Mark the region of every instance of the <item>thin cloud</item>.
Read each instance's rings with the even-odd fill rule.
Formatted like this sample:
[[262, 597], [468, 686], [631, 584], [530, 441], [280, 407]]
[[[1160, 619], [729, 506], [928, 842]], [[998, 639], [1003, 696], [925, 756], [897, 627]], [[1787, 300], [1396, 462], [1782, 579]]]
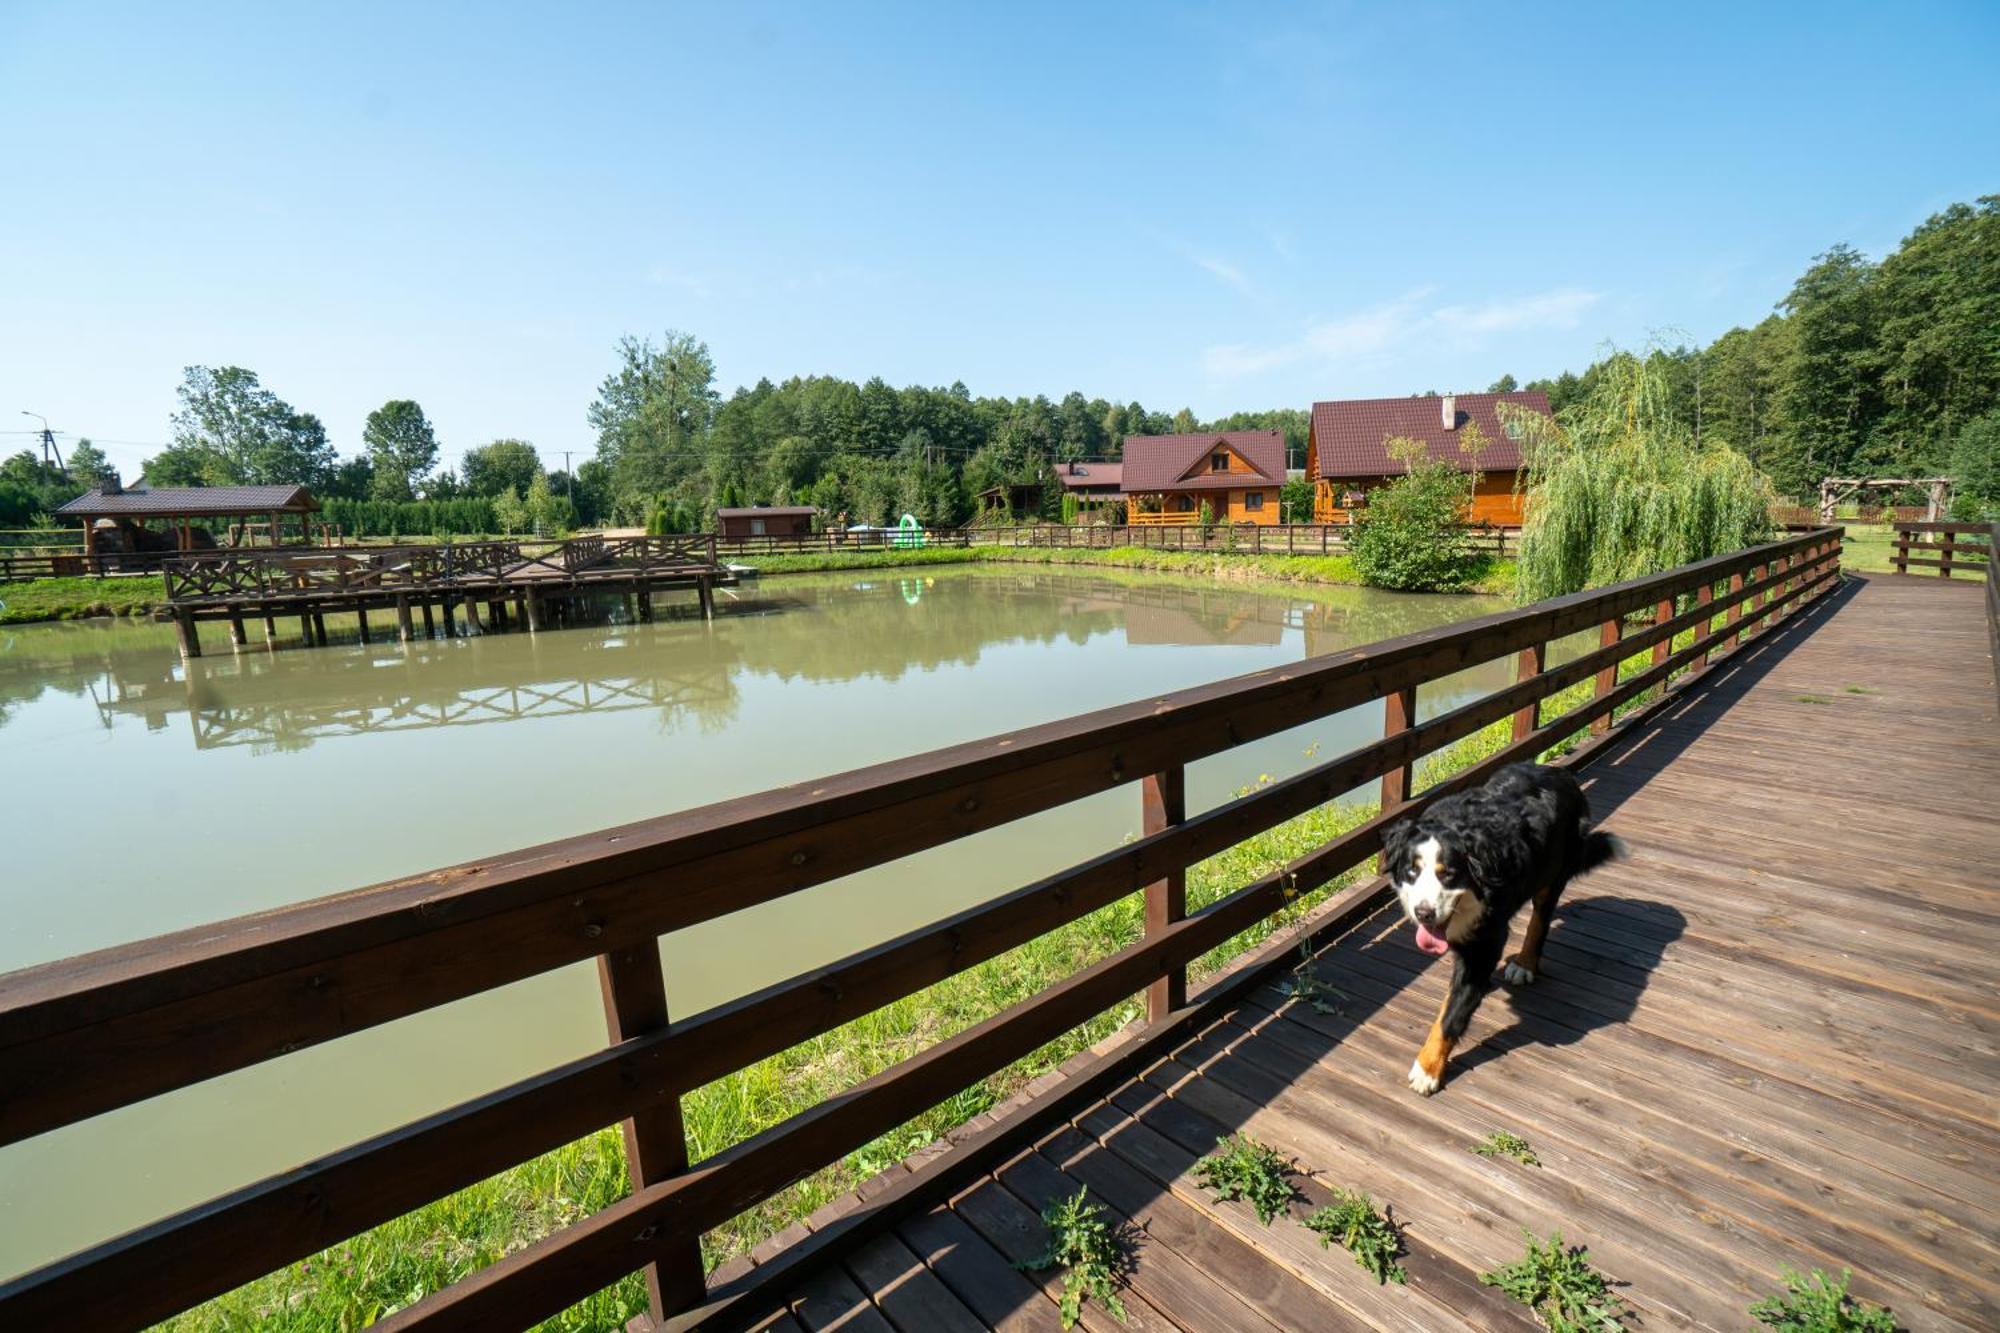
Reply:
[[1230, 344], [1209, 347], [1202, 355], [1204, 370], [1217, 379], [1244, 378], [1299, 364], [1326, 366], [1375, 358], [1426, 335], [1444, 335], [1475, 341], [1495, 335], [1541, 329], [1571, 329], [1601, 298], [1600, 294], [1575, 288], [1566, 288], [1478, 305], [1427, 305], [1431, 289], [1421, 289], [1386, 303], [1333, 320], [1314, 323], [1293, 340], [1269, 346]]
[[1237, 267], [1221, 259], [1197, 254], [1191, 254], [1187, 257], [1198, 267], [1214, 276], [1241, 293], [1247, 295], [1253, 294], [1253, 287], [1248, 277]]

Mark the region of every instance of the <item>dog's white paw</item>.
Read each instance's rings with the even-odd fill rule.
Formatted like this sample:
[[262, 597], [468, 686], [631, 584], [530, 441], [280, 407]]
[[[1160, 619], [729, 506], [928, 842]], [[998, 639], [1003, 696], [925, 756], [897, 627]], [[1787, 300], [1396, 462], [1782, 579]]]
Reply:
[[1510, 985], [1526, 985], [1534, 983], [1537, 973], [1509, 959], [1503, 966], [1503, 980]]
[[1426, 1072], [1420, 1063], [1413, 1062], [1408, 1078], [1408, 1084], [1411, 1089], [1421, 1095], [1428, 1096], [1436, 1092], [1441, 1085], [1441, 1079]]

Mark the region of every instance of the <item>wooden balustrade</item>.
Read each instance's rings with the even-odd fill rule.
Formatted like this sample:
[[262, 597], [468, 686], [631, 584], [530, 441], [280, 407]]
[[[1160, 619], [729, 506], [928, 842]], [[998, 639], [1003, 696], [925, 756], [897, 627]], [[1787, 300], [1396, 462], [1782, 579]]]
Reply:
[[[0, 1327], [139, 1328], [601, 1127], [622, 1122], [633, 1167], [632, 1195], [389, 1317], [384, 1329], [514, 1329], [544, 1318], [635, 1271], [647, 1271], [655, 1318], [694, 1317], [755, 1289], [704, 1290], [695, 1257], [702, 1234], [1105, 1010], [1145, 993], [1148, 1016], [1092, 1075], [1105, 1079], [1154, 1058], [1241, 980], [1221, 979], [1190, 997], [1186, 969], [1194, 959], [1373, 856], [1386, 823], [1586, 729], [1602, 733], [1618, 708], [1702, 682], [1704, 662], [1837, 582], [1841, 529], [1829, 528], [1645, 578], [814, 781], [0, 976], [0, 1142], [11, 1142], [588, 958], [599, 960], [610, 1046], [103, 1243], [0, 1286]], [[668, 1015], [657, 938], [1103, 791], [1140, 786], [1144, 835], [1005, 895], [702, 1013]], [[680, 1123], [680, 1095], [999, 955], [1134, 892], [1145, 895], [1145, 936], [1060, 983], [711, 1158], [689, 1164]], [[1374, 700], [1389, 701], [1382, 739], [1194, 815], [1185, 809], [1185, 767], [1199, 759]], [[1189, 866], [1380, 778], [1384, 811], [1314, 851], [1190, 913], [1184, 891]], [[896, 1184], [877, 1206], [916, 1208], [1020, 1143], [1032, 1120], [1099, 1086], [1075, 1079], [1045, 1105], [983, 1127]], [[1512, 685], [1419, 722], [1417, 689], [1484, 661], [1519, 660]], [[1420, 793], [1411, 789], [1418, 759], [1510, 720], [1510, 740], [1500, 751]], [[1386, 891], [1373, 881], [1333, 896], [1308, 921], [1330, 930], [1378, 906]], [[1549, 666], [1550, 643], [1597, 628], [1600, 647]], [[1594, 677], [1588, 701], [1550, 718], [1542, 704]]]
[[[1939, 577], [1950, 579], [1955, 571], [1993, 579], [1992, 565], [1995, 546], [1994, 534], [2000, 525], [1980, 522], [1899, 522], [1894, 525], [1896, 547], [1893, 564], [1895, 574], [1908, 574], [1910, 566], [1935, 568]], [[1909, 554], [1913, 548], [1919, 551], [1937, 551], [1936, 558]]]

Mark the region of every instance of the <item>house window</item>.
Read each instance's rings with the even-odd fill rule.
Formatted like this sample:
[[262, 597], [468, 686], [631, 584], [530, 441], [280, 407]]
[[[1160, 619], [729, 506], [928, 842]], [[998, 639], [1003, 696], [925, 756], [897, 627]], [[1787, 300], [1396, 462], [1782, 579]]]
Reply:
[[1244, 509], [1249, 512], [1255, 512], [1262, 511], [1264, 507], [1264, 493], [1257, 491], [1245, 493], [1244, 502]]
[[1227, 472], [1227, 457], [1225, 453], [1218, 452], [1211, 455], [1210, 464], [1212, 472]]
[[759, 518], [751, 520], [750, 527], [752, 535], [766, 535], [766, 529], [765, 520]]

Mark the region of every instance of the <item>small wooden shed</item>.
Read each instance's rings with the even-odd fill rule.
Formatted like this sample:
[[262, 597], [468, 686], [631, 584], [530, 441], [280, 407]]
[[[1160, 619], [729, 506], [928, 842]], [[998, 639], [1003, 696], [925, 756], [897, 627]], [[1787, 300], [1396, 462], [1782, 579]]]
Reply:
[[195, 528], [194, 520], [261, 520], [267, 523], [272, 546], [281, 544], [285, 518], [295, 518], [298, 542], [309, 540], [308, 517], [322, 508], [302, 484], [150, 488], [142, 482], [126, 490], [113, 479], [60, 507], [57, 517], [80, 519], [84, 524], [85, 555], [96, 554], [106, 532], [116, 532], [110, 544], [123, 551], [174, 549], [185, 551], [216, 544], [207, 528]]
[[812, 506], [754, 506], [738, 508], [717, 508], [716, 513], [718, 536], [725, 538], [808, 535], [812, 532], [812, 523], [817, 511]]

